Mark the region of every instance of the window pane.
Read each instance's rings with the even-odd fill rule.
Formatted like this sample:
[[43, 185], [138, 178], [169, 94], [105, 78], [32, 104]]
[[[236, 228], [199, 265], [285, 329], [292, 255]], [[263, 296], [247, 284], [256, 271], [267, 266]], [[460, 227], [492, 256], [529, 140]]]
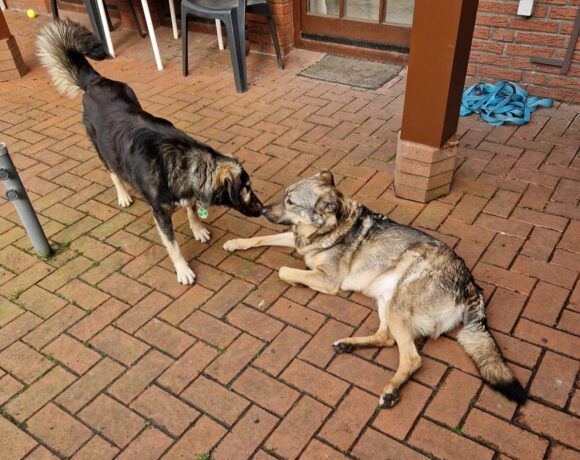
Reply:
[[326, 16], [339, 17], [339, 0], [308, 0], [308, 13]]
[[346, 0], [346, 17], [352, 19], [365, 20], [374, 22], [378, 22], [379, 12], [379, 6], [380, 0]]
[[412, 23], [414, 0], [387, 0], [384, 22], [405, 25], [411, 25]]

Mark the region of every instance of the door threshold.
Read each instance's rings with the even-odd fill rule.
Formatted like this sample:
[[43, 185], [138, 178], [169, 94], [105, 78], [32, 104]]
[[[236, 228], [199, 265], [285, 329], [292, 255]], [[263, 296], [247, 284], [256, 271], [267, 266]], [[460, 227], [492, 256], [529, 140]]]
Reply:
[[343, 38], [331, 37], [302, 33], [299, 37], [295, 37], [295, 47], [315, 51], [344, 56], [398, 64], [406, 64], [408, 60], [408, 56], [409, 48], [402, 46], [359, 41]]

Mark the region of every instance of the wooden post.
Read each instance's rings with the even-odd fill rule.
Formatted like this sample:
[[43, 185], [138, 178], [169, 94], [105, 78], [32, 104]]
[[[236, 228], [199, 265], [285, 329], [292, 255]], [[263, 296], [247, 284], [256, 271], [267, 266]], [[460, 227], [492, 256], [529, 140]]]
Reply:
[[2, 10], [0, 10], [0, 40], [3, 40], [9, 38], [10, 34], [10, 32]]
[[11, 80], [22, 77], [27, 72], [19, 50], [18, 46], [14, 37], [10, 32], [3, 11], [0, 9], [0, 82]]
[[397, 150], [395, 173], [395, 189], [397, 196], [417, 201], [426, 202], [448, 193], [454, 171], [457, 143], [454, 137], [457, 129], [461, 99], [465, 81], [478, 4], [478, 0], [415, 0], [406, 91], [402, 125]]

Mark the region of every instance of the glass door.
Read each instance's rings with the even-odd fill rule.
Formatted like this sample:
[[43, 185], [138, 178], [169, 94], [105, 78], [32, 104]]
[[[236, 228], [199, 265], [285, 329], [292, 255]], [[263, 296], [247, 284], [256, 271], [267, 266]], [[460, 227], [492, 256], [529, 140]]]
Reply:
[[313, 35], [320, 39], [328, 38], [341, 39], [346, 43], [351, 42], [360, 42], [373, 44], [390, 45], [397, 47], [408, 48], [413, 12], [414, 0], [301, 0], [302, 34]]

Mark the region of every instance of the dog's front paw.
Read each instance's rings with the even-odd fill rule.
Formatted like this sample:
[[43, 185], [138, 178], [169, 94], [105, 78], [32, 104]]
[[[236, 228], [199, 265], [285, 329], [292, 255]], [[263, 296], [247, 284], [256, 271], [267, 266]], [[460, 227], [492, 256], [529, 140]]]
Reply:
[[380, 407], [385, 408], [391, 408], [395, 406], [399, 400], [400, 398], [400, 394], [398, 389], [393, 389], [391, 392], [387, 393], [383, 393], [380, 398], [379, 403]]
[[337, 340], [339, 341], [335, 341], [332, 345], [336, 353], [340, 354], [341, 353], [348, 353], [352, 352], [354, 348], [352, 344], [344, 342], [341, 340]]
[[297, 284], [291, 280], [291, 276], [290, 274], [292, 270], [290, 267], [281, 267], [279, 270], [279, 278], [283, 281], [291, 285], [292, 286], [296, 286]]
[[195, 282], [196, 276], [192, 269], [186, 265], [176, 267], [177, 276], [177, 280], [179, 284], [186, 285], [190, 285]]
[[209, 230], [203, 227], [198, 227], [200, 228], [193, 228], [191, 229], [194, 237], [197, 241], [204, 243], [210, 240], [211, 236], [211, 234]]
[[243, 250], [248, 249], [245, 244], [245, 240], [243, 239], [233, 239], [224, 243], [223, 248], [225, 250], [229, 252], [233, 252], [239, 250]]
[[123, 194], [119, 194], [118, 197], [118, 202], [119, 206], [123, 208], [131, 206], [133, 202], [133, 200], [130, 195], [126, 192]]

